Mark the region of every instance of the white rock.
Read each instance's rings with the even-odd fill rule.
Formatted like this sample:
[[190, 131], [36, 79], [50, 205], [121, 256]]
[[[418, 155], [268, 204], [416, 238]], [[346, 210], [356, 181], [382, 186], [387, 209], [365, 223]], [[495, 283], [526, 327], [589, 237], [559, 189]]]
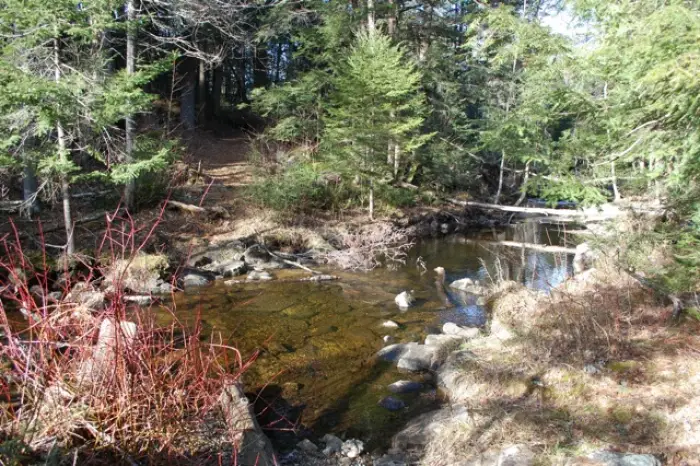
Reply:
[[364, 450], [364, 445], [362, 441], [354, 439], [351, 439], [344, 442], [341, 448], [341, 451], [343, 455], [349, 458], [355, 458], [359, 456]]
[[597, 258], [597, 253], [592, 249], [588, 243], [585, 242], [577, 245], [575, 255], [573, 262], [574, 273], [579, 274], [591, 268]]
[[456, 289], [464, 292], [472, 294], [481, 295], [486, 292], [486, 288], [479, 284], [480, 283], [469, 278], [465, 278], [463, 279], [456, 280], [449, 284], [450, 288]]
[[399, 324], [391, 320], [388, 320], [382, 323], [382, 327], [387, 328], [399, 328]]
[[404, 291], [398, 294], [395, 298], [395, 302], [400, 309], [404, 310], [409, 308], [415, 301], [413, 294], [413, 290], [409, 291]]
[[386, 335], [381, 339], [386, 343], [388, 343], [394, 340], [394, 337], [390, 335]]
[[534, 464], [535, 458], [534, 452], [526, 445], [515, 445], [504, 448], [499, 455], [497, 466], [530, 466]]

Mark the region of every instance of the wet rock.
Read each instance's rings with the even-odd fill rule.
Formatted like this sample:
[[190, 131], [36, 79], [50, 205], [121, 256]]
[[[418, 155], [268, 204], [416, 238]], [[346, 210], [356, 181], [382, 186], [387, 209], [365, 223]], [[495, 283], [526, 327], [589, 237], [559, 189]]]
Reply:
[[364, 450], [364, 445], [362, 441], [354, 439], [351, 439], [344, 442], [341, 448], [341, 453], [345, 456], [349, 458], [355, 458], [359, 456]]
[[123, 300], [126, 302], [135, 304], [139, 306], [146, 306], [150, 304], [153, 300], [151, 296], [145, 295], [128, 295], [123, 297]]
[[401, 454], [386, 454], [378, 458], [373, 459], [373, 466], [407, 466], [408, 462], [405, 456]]
[[249, 266], [259, 269], [272, 269], [281, 268], [284, 266], [279, 262], [268, 252], [260, 245], [255, 245], [247, 248], [243, 255], [245, 263]]
[[422, 383], [408, 380], [400, 380], [391, 384], [387, 387], [392, 393], [399, 394], [409, 393], [418, 391], [422, 390], [424, 386]]
[[224, 278], [228, 278], [237, 276], [244, 275], [248, 270], [247, 264], [243, 261], [233, 261], [224, 264], [218, 268], [218, 273], [220, 273]]
[[415, 344], [415, 346], [411, 346], [400, 358], [397, 365], [399, 369], [413, 372], [417, 372], [434, 369], [433, 365], [433, 361], [435, 354], [435, 347]]
[[400, 344], [395, 344], [389, 345], [383, 348], [376, 353], [376, 356], [386, 361], [390, 361], [392, 362], [397, 361], [411, 348], [418, 345], [415, 343], [407, 343], [403, 344], [399, 343]]
[[331, 434], [326, 434], [321, 440], [325, 443], [325, 447], [322, 452], [327, 456], [329, 456], [341, 452], [343, 445], [343, 441], [336, 436]]
[[269, 281], [273, 279], [273, 277], [270, 273], [266, 271], [261, 271], [256, 270], [249, 272], [246, 278], [247, 281]]
[[620, 453], [604, 451], [600, 451], [589, 455], [589, 459], [595, 462], [594, 464], [602, 466], [661, 466], [661, 462], [657, 458], [652, 455], [646, 454], [642, 454]]
[[479, 328], [469, 327], [462, 327], [450, 322], [445, 323], [442, 330], [445, 335], [452, 335], [462, 337], [466, 339], [476, 338], [480, 333]]
[[486, 293], [487, 289], [478, 282], [468, 278], [458, 280], [454, 281], [449, 285], [451, 289], [452, 288], [466, 293], [478, 295], [482, 295]]
[[[81, 282], [76, 285], [66, 298], [66, 301], [78, 304], [92, 310], [96, 310], [103, 309], [105, 304], [105, 292], [90, 290], [88, 286]], [[83, 286], [77, 286], [79, 285], [85, 285]]]
[[301, 451], [312, 454], [318, 452], [318, 447], [312, 442], [308, 439], [304, 439], [296, 445]]
[[390, 396], [388, 396], [380, 400], [378, 404], [382, 407], [390, 411], [397, 411], [402, 409], [406, 407], [406, 405], [404, 401], [397, 398]]
[[399, 328], [399, 324], [394, 321], [390, 320], [388, 320], [382, 323], [382, 327], [387, 328]]
[[466, 350], [452, 352], [437, 372], [437, 384], [442, 389], [452, 402], [457, 402], [470, 400], [476, 391], [478, 394], [479, 386], [475, 387], [470, 379], [465, 377], [465, 365], [477, 359], [476, 355], [470, 351]]
[[401, 310], [405, 310], [409, 308], [415, 301], [413, 294], [413, 290], [409, 291], [404, 291], [398, 294], [395, 298], [395, 302]]
[[205, 272], [192, 271], [188, 271], [182, 278], [182, 283], [184, 288], [197, 287], [204, 286], [211, 282], [215, 278], [209, 274]]
[[447, 234], [451, 231], [451, 227], [450, 225], [446, 223], [442, 223], [441, 225], [440, 223], [440, 230], [442, 234]]
[[381, 339], [386, 343], [388, 343], [394, 340], [394, 337], [390, 335], [386, 335]]
[[154, 294], [168, 292], [160, 289], [165, 283], [163, 279], [169, 266], [169, 261], [166, 255], [158, 254], [142, 254], [130, 259], [117, 260], [106, 270], [104, 284], [106, 291], [113, 291], [117, 288], [126, 289], [138, 294]]

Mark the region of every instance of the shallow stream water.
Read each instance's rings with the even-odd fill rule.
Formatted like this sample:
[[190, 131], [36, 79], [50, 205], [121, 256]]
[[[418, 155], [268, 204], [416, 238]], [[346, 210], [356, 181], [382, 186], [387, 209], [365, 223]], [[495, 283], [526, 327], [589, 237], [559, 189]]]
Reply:
[[[394, 364], [374, 361], [373, 355], [384, 345], [383, 336], [391, 335], [396, 342], [420, 341], [428, 333], [438, 333], [444, 322], [452, 322], [465, 325], [483, 324], [487, 317], [485, 309], [474, 300], [459, 308], [445, 308], [436, 289], [434, 267], [446, 268], [447, 281], [468, 277], [487, 283], [500, 279], [517, 280], [529, 287], [546, 291], [564, 280], [571, 271], [572, 255], [539, 252], [529, 249], [495, 246], [477, 240], [500, 241], [506, 240], [553, 245], [573, 245], [563, 226], [534, 223], [519, 223], [509, 228], [420, 240], [410, 251], [405, 264], [391, 265], [368, 272], [331, 272], [341, 277], [339, 281], [322, 283], [261, 283], [230, 286], [219, 284], [181, 295], [178, 299], [177, 313], [186, 322], [197, 308], [207, 328], [219, 332], [246, 355], [261, 349], [260, 357], [244, 375], [246, 391], [257, 395], [256, 408], [263, 427], [281, 450], [294, 445], [300, 434], [314, 438], [330, 432], [342, 437], [363, 439], [370, 448], [386, 445], [392, 436], [407, 420], [440, 404], [439, 396], [429, 380], [421, 392], [396, 396], [406, 402], [406, 408], [393, 412], [379, 406], [378, 402], [390, 393], [386, 386], [400, 379], [425, 381], [426, 375], [399, 373]], [[404, 290], [413, 290], [418, 302], [407, 311], [400, 311], [394, 302], [395, 295]], [[302, 271], [287, 270], [276, 272], [277, 277], [303, 276]], [[383, 328], [381, 323], [390, 319], [400, 324], [398, 329]]]

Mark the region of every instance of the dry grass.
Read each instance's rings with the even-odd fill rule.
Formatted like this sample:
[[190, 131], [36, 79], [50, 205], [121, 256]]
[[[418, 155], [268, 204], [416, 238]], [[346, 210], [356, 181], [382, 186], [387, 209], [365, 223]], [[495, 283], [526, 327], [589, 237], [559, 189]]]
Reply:
[[528, 444], [537, 451], [539, 464], [562, 464], [574, 457], [599, 449], [654, 453], [673, 464], [700, 444], [700, 406], [697, 388], [700, 376], [700, 323], [690, 319], [677, 325], [669, 321], [672, 307], [659, 304], [647, 290], [615, 268], [602, 263], [597, 271], [588, 272], [584, 279], [570, 280], [547, 296], [505, 284], [490, 297], [494, 317], [510, 328], [510, 338], [504, 341], [493, 336], [473, 340], [452, 356], [441, 370], [441, 382], [448, 386], [451, 402], [467, 405], [471, 421], [449, 423], [432, 440], [425, 452], [422, 462], [427, 465], [445, 465], [518, 443]]

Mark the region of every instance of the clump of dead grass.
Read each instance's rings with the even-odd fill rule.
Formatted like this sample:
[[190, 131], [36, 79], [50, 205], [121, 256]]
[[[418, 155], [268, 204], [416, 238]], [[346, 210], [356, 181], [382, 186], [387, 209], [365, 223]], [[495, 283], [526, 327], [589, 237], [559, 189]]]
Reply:
[[574, 457], [602, 449], [671, 455], [700, 443], [700, 406], [696, 392], [700, 376], [700, 324], [690, 319], [677, 326], [670, 323], [671, 307], [660, 304], [649, 291], [623, 272], [602, 262], [597, 268], [566, 282], [549, 295], [539, 294], [511, 284], [503, 285], [503, 290], [495, 289], [488, 299], [494, 316], [510, 329], [510, 338], [504, 341], [493, 335], [469, 341], [459, 352], [453, 353], [439, 372], [439, 380], [450, 396], [451, 402], [468, 406], [472, 421], [446, 426], [434, 435], [427, 447], [421, 463], [428, 465], [449, 464], [448, 458], [467, 459], [517, 443], [529, 444], [538, 452], [540, 464], [562, 464]]

